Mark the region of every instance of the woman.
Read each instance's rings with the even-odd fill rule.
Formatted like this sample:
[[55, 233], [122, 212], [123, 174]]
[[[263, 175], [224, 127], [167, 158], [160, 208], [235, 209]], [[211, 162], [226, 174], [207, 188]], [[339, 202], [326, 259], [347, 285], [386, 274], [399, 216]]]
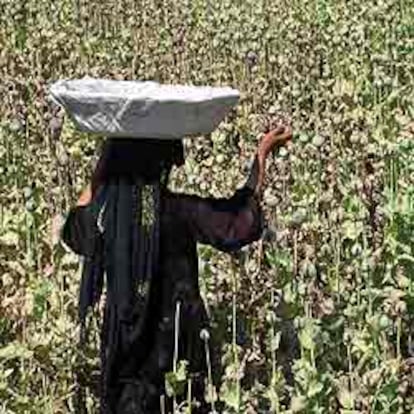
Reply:
[[[167, 188], [168, 175], [173, 165], [182, 165], [184, 161], [181, 141], [124, 139], [115, 138], [107, 140], [90, 185], [82, 194], [76, 207], [70, 211], [63, 230], [63, 240], [75, 252], [85, 258], [80, 297], [80, 317], [84, 324], [87, 309], [98, 301], [102, 290], [104, 273], [106, 277], [106, 300], [101, 342], [101, 414], [157, 414], [163, 411], [164, 374], [172, 369], [174, 359], [189, 361], [188, 369], [192, 379], [192, 394], [201, 404], [191, 412], [204, 413], [208, 411], [204, 398], [205, 361], [204, 344], [200, 336], [201, 329], [208, 328], [207, 315], [199, 292], [196, 243], [205, 243], [227, 252], [234, 251], [260, 238], [263, 225], [260, 202], [264, 177], [266, 157], [273, 148], [281, 146], [291, 139], [292, 134], [290, 128], [280, 127], [265, 134], [260, 143], [250, 175], [244, 187], [236, 192], [230, 199], [216, 199], [170, 193]], [[166, 399], [166, 413], [171, 403]], [[175, 344], [175, 332], [180, 340]]]

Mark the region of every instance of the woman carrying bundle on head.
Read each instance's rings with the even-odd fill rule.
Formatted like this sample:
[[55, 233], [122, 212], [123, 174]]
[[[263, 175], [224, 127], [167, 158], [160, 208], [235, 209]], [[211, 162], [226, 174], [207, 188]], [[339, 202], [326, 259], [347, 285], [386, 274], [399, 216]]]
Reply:
[[162, 398], [165, 394], [165, 374], [173, 369], [174, 361], [184, 359], [189, 362], [188, 371], [192, 379], [192, 395], [199, 403], [192, 413], [208, 413], [209, 409], [204, 399], [204, 383], [207, 373], [204, 346], [200, 333], [203, 329], [208, 329], [209, 323], [199, 289], [198, 276], [197, 243], [206, 243], [226, 252], [232, 252], [260, 238], [263, 228], [260, 203], [267, 155], [275, 148], [285, 145], [292, 135], [290, 128], [281, 126], [265, 134], [260, 142], [250, 174], [244, 187], [240, 189], [229, 199], [217, 199], [171, 193], [167, 188], [168, 176], [173, 165], [179, 166], [184, 163], [182, 140], [159, 139], [109, 138], [105, 143], [91, 182], [69, 214], [63, 229], [63, 241], [75, 252], [84, 257], [84, 262], [80, 298], [80, 316], [84, 326], [87, 309], [98, 302], [105, 283], [106, 295], [101, 340], [101, 377], [100, 412], [104, 414], [157, 414], [171, 411], [171, 400]]

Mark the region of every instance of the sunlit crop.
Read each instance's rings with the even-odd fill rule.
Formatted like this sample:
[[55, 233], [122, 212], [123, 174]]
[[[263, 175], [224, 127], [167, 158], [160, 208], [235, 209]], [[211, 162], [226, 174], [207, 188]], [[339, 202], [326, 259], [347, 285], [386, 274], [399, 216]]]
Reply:
[[[204, 195], [229, 195], [242, 182], [264, 126], [281, 118], [291, 123], [295, 132], [294, 147], [274, 155], [268, 165], [268, 177], [264, 200], [268, 229], [260, 242], [231, 257], [200, 246], [201, 289], [212, 320], [212, 331], [202, 335], [215, 348], [208, 397], [215, 409], [227, 413], [413, 413], [414, 401], [414, 6], [411, 0], [238, 0], [143, 0], [139, 2], [130, 0], [0, 0], [0, 413], [66, 413], [74, 411], [74, 372], [81, 372], [88, 382], [96, 380], [96, 353], [92, 346], [82, 351], [77, 348], [77, 294], [79, 282], [78, 258], [65, 250], [58, 241], [59, 224], [90, 175], [99, 140], [75, 131], [68, 118], [60, 135], [60, 116], [45, 97], [48, 84], [54, 80], [88, 75], [179, 83], [230, 85], [241, 90], [241, 104], [212, 136], [186, 143], [187, 161], [181, 171], [175, 171], [172, 187]], [[186, 381], [185, 362], [177, 361], [176, 372], [167, 375], [169, 393], [178, 392], [175, 385]], [[93, 390], [87, 395], [91, 414], [97, 411]], [[177, 412], [190, 412], [187, 407], [177, 407]]]

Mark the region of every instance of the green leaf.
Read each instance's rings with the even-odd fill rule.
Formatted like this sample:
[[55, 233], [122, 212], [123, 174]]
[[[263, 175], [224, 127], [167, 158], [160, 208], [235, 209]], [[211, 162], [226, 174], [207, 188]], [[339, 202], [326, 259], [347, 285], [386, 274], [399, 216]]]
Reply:
[[171, 371], [165, 374], [165, 384], [166, 392], [169, 397], [180, 395], [182, 395], [185, 391], [186, 382], [187, 378], [187, 373], [188, 361], [184, 360], [179, 360], [176, 372]]
[[236, 410], [239, 408], [240, 403], [237, 388], [238, 390], [238, 386], [237, 382], [229, 382], [229, 381], [224, 383], [220, 391], [220, 399], [225, 402], [226, 405]]
[[178, 381], [183, 381], [184, 383], [187, 379], [188, 368], [189, 362], [186, 360], [180, 360], [178, 363], [176, 374], [176, 377]]
[[278, 350], [280, 345], [281, 337], [281, 332], [276, 332], [276, 334], [272, 337], [271, 342], [271, 351], [274, 352]]
[[13, 342], [0, 349], [0, 360], [4, 360], [23, 359], [28, 359], [32, 358], [34, 352], [28, 349], [23, 345], [17, 342]]
[[9, 247], [14, 247], [18, 246], [19, 238], [19, 236], [17, 232], [12, 231], [8, 231], [8, 232], [0, 236], [0, 245], [6, 246]]
[[340, 403], [343, 408], [349, 410], [353, 409], [354, 405], [354, 401], [355, 397], [352, 393], [345, 389], [340, 389], [338, 393], [338, 399]]
[[342, 230], [344, 234], [344, 238], [346, 239], [355, 240], [359, 237], [362, 232], [363, 228], [361, 223], [357, 221], [351, 220], [345, 220], [342, 226]]
[[177, 385], [177, 381], [176, 374], [173, 372], [167, 372], [165, 375], [165, 386], [166, 392], [169, 397], [176, 395]]
[[305, 409], [307, 405], [306, 402], [306, 398], [303, 396], [294, 396], [293, 398], [292, 396], [291, 407], [290, 406], [292, 413], [302, 413]]
[[309, 385], [308, 391], [307, 392], [307, 396], [310, 398], [312, 398], [316, 396], [321, 393], [323, 389], [323, 385], [322, 383], [317, 381], [318, 380], [312, 380]]
[[36, 319], [41, 319], [42, 316], [46, 308], [47, 301], [50, 294], [52, 290], [52, 284], [47, 280], [42, 280], [34, 293], [34, 305], [33, 312]]
[[307, 349], [308, 350], [313, 350], [315, 347], [315, 345], [313, 337], [313, 330], [311, 325], [307, 324], [301, 332], [300, 331], [299, 338], [300, 342], [303, 348]]

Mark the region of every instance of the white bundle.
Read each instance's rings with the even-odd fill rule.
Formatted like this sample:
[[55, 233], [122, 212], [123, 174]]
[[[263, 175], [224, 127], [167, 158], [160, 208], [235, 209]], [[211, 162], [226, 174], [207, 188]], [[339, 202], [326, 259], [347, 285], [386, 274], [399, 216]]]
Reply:
[[164, 85], [150, 81], [125, 81], [86, 78], [77, 80], [61, 80], [54, 83], [50, 88], [50, 94], [53, 100], [65, 108], [77, 126], [81, 131], [95, 133], [113, 137], [121, 137], [171, 139], [211, 133], [223, 119], [230, 109], [238, 102], [240, 92], [229, 87], [202, 87], [178, 85]]

